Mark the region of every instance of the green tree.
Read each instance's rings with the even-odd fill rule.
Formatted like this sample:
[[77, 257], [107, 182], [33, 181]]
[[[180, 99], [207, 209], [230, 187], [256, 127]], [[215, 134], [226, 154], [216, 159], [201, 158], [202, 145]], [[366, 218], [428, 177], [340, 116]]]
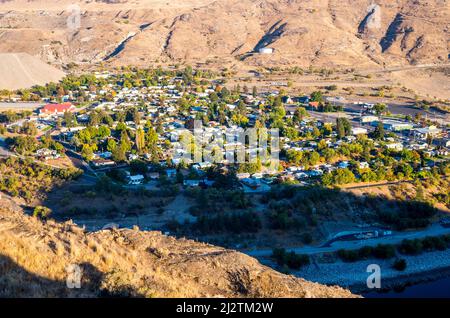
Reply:
[[313, 151], [311, 152], [310, 152], [308, 156], [309, 158], [309, 165], [313, 166], [317, 164], [317, 162], [318, 164], [320, 160], [320, 156], [318, 152]]
[[152, 128], [150, 128], [147, 132], [146, 137], [145, 135], [146, 150], [147, 148], [153, 161], [156, 161], [160, 156], [160, 150], [158, 144], [158, 135], [156, 131]]
[[116, 162], [121, 162], [126, 161], [126, 151], [123, 146], [123, 145], [119, 144], [112, 152], [112, 159]]
[[300, 164], [303, 158], [303, 152], [301, 151], [290, 149], [292, 150], [288, 150], [286, 155], [288, 163], [299, 164]]
[[76, 118], [73, 113], [66, 111], [63, 116], [64, 120], [65, 126], [69, 128], [73, 127], [77, 125]]
[[89, 125], [91, 126], [95, 126], [99, 125], [100, 121], [100, 120], [99, 116], [97, 112], [93, 111], [93, 113], [92, 111], [89, 117]]
[[28, 121], [24, 123], [21, 130], [22, 130], [22, 132], [30, 136], [35, 136], [38, 132], [38, 130], [34, 122]]
[[81, 152], [82, 157], [86, 160], [88, 161], [92, 160], [93, 156], [93, 150], [90, 145], [86, 144], [83, 144]]
[[114, 139], [110, 138], [109, 140], [108, 138], [107, 145], [107, 150], [112, 153], [115, 149], [116, 149], [117, 145], [116, 141]]
[[380, 121], [373, 132], [372, 137], [377, 140], [382, 140], [384, 138], [385, 134], [384, 126], [382, 122]]
[[352, 171], [347, 168], [343, 168], [345, 169], [338, 169], [334, 171], [333, 172], [333, 183], [336, 184], [340, 185], [341, 184], [346, 184], [351, 183], [356, 181], [356, 178]]
[[145, 136], [144, 131], [142, 128], [138, 128], [136, 132], [135, 141], [136, 147], [139, 153], [143, 153], [143, 152], [145, 148]]
[[374, 109], [376, 114], [379, 115], [380, 115], [386, 112], [387, 106], [385, 104], [381, 103], [378, 103], [374, 105]]
[[311, 101], [318, 102], [320, 103], [323, 102], [323, 96], [321, 91], [314, 91], [311, 95]]
[[120, 143], [120, 147], [126, 152], [130, 151], [132, 146], [131, 147], [131, 142], [127, 132], [124, 130], [122, 130], [121, 133]]
[[341, 138], [345, 137], [345, 128], [343, 122], [342, 122], [339, 117], [337, 120], [336, 129], [337, 135], [339, 139], [343, 139]]
[[295, 122], [300, 123], [304, 118], [308, 116], [308, 114], [307, 110], [303, 107], [298, 107], [295, 112], [294, 114], [294, 118], [293, 118]]
[[258, 87], [254, 86], [253, 85], [252, 92], [253, 97], [256, 97], [257, 95], [257, 88]]
[[41, 219], [44, 220], [48, 219], [51, 213], [51, 211], [49, 208], [42, 206], [36, 206], [33, 211], [33, 216]]

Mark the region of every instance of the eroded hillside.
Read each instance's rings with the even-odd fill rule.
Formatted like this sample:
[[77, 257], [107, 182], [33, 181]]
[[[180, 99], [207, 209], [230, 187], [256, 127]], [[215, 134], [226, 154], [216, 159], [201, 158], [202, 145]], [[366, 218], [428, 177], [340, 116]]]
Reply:
[[[203, 0], [175, 1], [145, 0], [108, 2], [102, 1], [78, 1], [81, 11], [80, 28], [72, 29], [67, 24], [68, 18], [74, 13], [69, 1], [51, 1], [37, 0], [24, 4], [24, 0], [12, 0], [1, 4], [0, 21], [0, 52], [24, 51], [50, 62], [65, 63], [73, 62], [82, 63], [105, 62], [115, 65], [161, 63], [170, 63], [177, 61], [198, 62], [223, 65], [227, 62], [248, 65], [297, 65], [348, 66], [371, 67], [398, 64], [444, 63], [448, 61], [449, 25], [450, 7], [447, 0], [416, 1], [412, 0], [379, 0], [375, 2], [368, 0], [234, 0], [221, 1]], [[273, 54], [262, 55], [257, 53], [260, 48], [266, 46], [276, 49]]]
[[[157, 232], [144, 232], [137, 230], [106, 230], [94, 233], [87, 233], [72, 223], [61, 224], [51, 221], [44, 223], [33, 217], [26, 216], [19, 210], [3, 210], [0, 214], [0, 297], [91, 297], [108, 296], [165, 297], [354, 297], [350, 292], [338, 287], [328, 287], [291, 276], [284, 275], [262, 265], [252, 258], [241, 253], [197, 242], [169, 237]], [[67, 270], [72, 265], [79, 265], [83, 272], [80, 290], [66, 288]]]

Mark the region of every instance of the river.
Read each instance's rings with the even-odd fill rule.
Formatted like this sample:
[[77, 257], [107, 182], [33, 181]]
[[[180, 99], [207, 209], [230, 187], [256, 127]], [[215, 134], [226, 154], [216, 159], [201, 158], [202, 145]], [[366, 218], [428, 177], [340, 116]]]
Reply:
[[450, 277], [446, 277], [435, 281], [418, 284], [405, 287], [402, 291], [396, 291], [392, 290], [388, 292], [371, 292], [363, 294], [364, 297], [369, 298], [450, 298]]

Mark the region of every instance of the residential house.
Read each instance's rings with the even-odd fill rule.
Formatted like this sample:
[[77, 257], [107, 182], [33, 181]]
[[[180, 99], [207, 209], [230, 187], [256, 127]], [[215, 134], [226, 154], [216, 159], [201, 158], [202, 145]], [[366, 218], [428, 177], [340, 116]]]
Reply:
[[391, 149], [389, 150], [402, 151], [403, 149], [403, 144], [399, 142], [393, 142], [395, 143], [390, 143], [386, 144], [386, 148]]
[[68, 102], [67, 103], [57, 104], [47, 104], [39, 110], [40, 114], [43, 115], [61, 115], [65, 113], [66, 112], [71, 112], [75, 111], [76, 108], [72, 103]]
[[138, 174], [140, 175], [132, 175], [128, 176], [128, 184], [131, 185], [136, 185], [143, 184], [145, 178], [143, 177], [145, 176]]
[[360, 127], [353, 127], [351, 131], [352, 135], [356, 135], [367, 134], [368, 132], [368, 130], [364, 128]]
[[415, 128], [413, 131], [414, 136], [420, 139], [425, 139], [429, 136], [433, 137], [438, 135], [442, 132], [441, 129], [440, 129], [433, 125], [430, 125], [432, 126], [421, 128]]
[[95, 159], [91, 161], [94, 167], [99, 168], [107, 167], [110, 166], [114, 166], [115, 164], [115, 162], [111, 160], [107, 159], [99, 158], [101, 159]]

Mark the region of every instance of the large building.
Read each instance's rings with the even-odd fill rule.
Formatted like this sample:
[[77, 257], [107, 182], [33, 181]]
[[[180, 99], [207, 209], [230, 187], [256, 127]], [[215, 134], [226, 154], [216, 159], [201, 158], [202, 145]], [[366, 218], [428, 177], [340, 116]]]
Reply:
[[74, 105], [72, 103], [68, 102], [67, 103], [55, 104], [48, 104], [41, 108], [40, 110], [40, 114], [51, 115], [53, 114], [58, 115], [64, 114], [66, 111], [72, 112], [76, 109]]
[[418, 128], [414, 129], [413, 134], [414, 132], [415, 137], [422, 139], [426, 139], [429, 136], [434, 136], [432, 137], [439, 135], [442, 131], [442, 130], [433, 125], [428, 127], [422, 128]]
[[351, 131], [352, 135], [356, 135], [367, 134], [368, 132], [368, 130], [364, 128], [360, 127], [353, 127]]
[[[384, 129], [391, 131], [398, 131], [409, 130], [413, 129], [413, 125], [411, 123], [398, 121], [392, 120], [384, 120], [383, 123]], [[375, 126], [379, 124], [377, 122], [373, 122], [372, 121], [371, 125]]]
[[366, 116], [362, 116], [361, 118], [361, 122], [364, 123], [374, 123], [374, 122], [378, 123], [379, 119], [377, 116], [368, 115]]

